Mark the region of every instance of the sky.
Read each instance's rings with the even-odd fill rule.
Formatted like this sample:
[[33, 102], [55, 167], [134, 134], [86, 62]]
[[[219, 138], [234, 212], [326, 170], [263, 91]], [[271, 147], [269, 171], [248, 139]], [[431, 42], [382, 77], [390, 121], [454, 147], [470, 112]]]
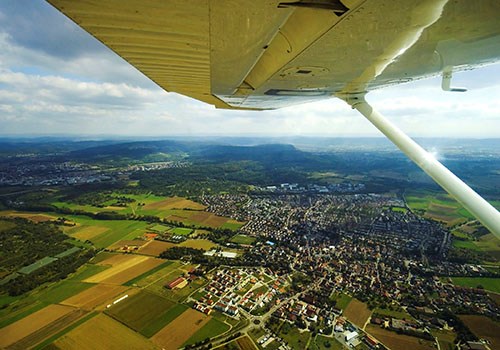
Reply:
[[[48, 4], [40, 0], [0, 0], [0, 136], [30, 135], [131, 136], [289, 136], [368, 137], [382, 136], [367, 120], [342, 101], [334, 99], [263, 112], [218, 110], [212, 106], [175, 93], [167, 93]], [[370, 92], [366, 99], [412, 137], [496, 138], [500, 136], [500, 63], [482, 69], [455, 74], [452, 85], [468, 87], [467, 93], [452, 93], [441, 91], [439, 77]]]

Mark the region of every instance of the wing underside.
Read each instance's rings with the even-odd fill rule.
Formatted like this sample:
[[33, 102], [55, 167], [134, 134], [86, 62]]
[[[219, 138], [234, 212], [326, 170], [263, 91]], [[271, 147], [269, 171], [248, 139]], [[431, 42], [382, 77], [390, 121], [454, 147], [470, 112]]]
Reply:
[[269, 109], [327, 98], [340, 94], [363, 92], [438, 74], [448, 65], [457, 69], [466, 69], [496, 61], [500, 55], [500, 24], [500, 2], [493, 0], [474, 1], [464, 0], [318, 0], [304, 1], [254, 0], [172, 0], [166, 1], [144, 0], [117, 0], [95, 1], [47, 0], [54, 6], [164, 89], [192, 97], [222, 108]]

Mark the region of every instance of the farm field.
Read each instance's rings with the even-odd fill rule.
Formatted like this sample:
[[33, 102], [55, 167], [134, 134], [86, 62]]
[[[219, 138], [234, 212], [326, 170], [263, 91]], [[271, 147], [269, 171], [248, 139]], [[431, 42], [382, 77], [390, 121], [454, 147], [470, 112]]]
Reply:
[[106, 304], [111, 302], [118, 297], [125, 294], [128, 288], [123, 286], [110, 285], [106, 284], [98, 284], [67, 299], [61, 302], [61, 304], [66, 305], [77, 307], [89, 311]]
[[211, 338], [223, 333], [227, 331], [230, 327], [226, 324], [212, 317], [207, 323], [187, 340], [183, 345], [184, 346], [205, 340], [207, 338]]
[[133, 283], [139, 287], [145, 287], [156, 282], [161, 281], [164, 283], [170, 279], [177, 277], [185, 271], [178, 269], [181, 265], [181, 263], [177, 261], [172, 261], [159, 270], [138, 280]]
[[426, 213], [423, 216], [445, 222], [446, 225], [451, 226], [473, 219], [472, 215], [450, 196], [444, 193], [433, 192], [429, 191], [412, 191], [405, 196], [408, 206], [413, 210], [422, 210]]
[[140, 291], [140, 292], [112, 306], [106, 310], [106, 313], [138, 332], [149, 338], [166, 325], [170, 320], [164, 315], [168, 315], [168, 311], [176, 304], [161, 297], [146, 291]]
[[151, 339], [154, 343], [166, 350], [173, 350], [178, 348], [207, 323], [211, 318], [211, 317], [192, 309], [188, 309], [153, 336]]
[[344, 311], [343, 314], [347, 319], [359, 327], [363, 328], [366, 322], [369, 318], [372, 312], [368, 308], [366, 304], [354, 298], [353, 298], [349, 304]]
[[380, 327], [369, 324], [366, 328], [366, 331], [380, 341], [385, 345], [392, 349], [401, 349], [424, 350], [431, 350], [435, 349], [434, 342], [427, 341], [418, 338], [405, 335], [401, 335], [394, 332], [383, 329]]
[[[68, 306], [56, 305], [50, 305], [20, 320], [0, 329], [0, 348], [4, 348], [18, 342], [27, 337], [39, 331], [43, 331], [44, 328], [57, 328], [52, 332], [54, 332], [67, 325], [66, 323], [58, 324], [58, 327], [50, 327], [51, 323], [55, 323], [59, 320], [65, 319], [65, 316], [67, 316], [78, 311], [74, 308]], [[51, 334], [50, 330], [46, 329], [47, 337]]]
[[78, 226], [66, 228], [65, 233], [73, 237], [84, 241], [88, 239], [98, 248], [106, 248], [120, 240], [131, 240], [136, 238], [144, 233], [148, 225], [147, 222], [127, 220], [94, 220], [89, 217], [69, 215], [68, 219], [77, 223]]
[[500, 324], [484, 316], [472, 315], [460, 315], [459, 317], [469, 328], [477, 337], [482, 338], [488, 339], [491, 343], [491, 349], [500, 349]]
[[185, 241], [180, 243], [179, 246], [192, 248], [197, 249], [209, 250], [218, 246], [217, 244], [209, 240], [205, 239], [189, 239]]
[[479, 285], [483, 286], [485, 290], [491, 291], [500, 294], [500, 278], [476, 277], [452, 277], [451, 279], [455, 285], [473, 288], [477, 288]]
[[176, 246], [176, 244], [168, 242], [166, 242], [155, 240], [151, 240], [140, 248], [138, 251], [141, 254], [153, 256], [157, 256], [163, 252], [164, 251], [174, 246]]
[[62, 336], [53, 343], [58, 349], [76, 350], [111, 349], [121, 350], [122, 349], [158, 349], [154, 344], [144, 337], [104, 314], [101, 314], [92, 318], [75, 329]]
[[245, 336], [237, 339], [236, 342], [238, 346], [241, 350], [256, 350], [258, 349], [254, 344], [251, 339], [247, 336]]
[[[165, 261], [163, 260], [144, 256], [130, 255], [119, 255], [116, 257], [112, 257], [100, 263], [102, 265], [109, 263], [113, 266], [108, 269], [98, 273], [84, 280], [84, 282], [93, 283], [101, 283], [122, 284], [150, 270], [163, 263]], [[114, 261], [119, 260], [119, 263]]]
[[34, 222], [40, 222], [53, 221], [57, 219], [57, 214], [51, 215], [44, 213], [28, 212], [14, 211], [10, 210], [8, 211], [0, 211], [0, 216], [11, 217], [19, 217], [27, 219]]
[[109, 250], [123, 250], [128, 247], [140, 247], [149, 242], [145, 240], [135, 239], [137, 240], [120, 240], [108, 247]]

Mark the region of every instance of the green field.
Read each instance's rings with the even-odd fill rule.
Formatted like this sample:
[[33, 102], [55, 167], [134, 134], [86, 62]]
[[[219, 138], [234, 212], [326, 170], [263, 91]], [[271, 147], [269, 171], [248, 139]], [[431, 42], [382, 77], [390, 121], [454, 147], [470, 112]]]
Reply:
[[441, 192], [423, 191], [410, 191], [405, 197], [407, 203], [410, 208], [415, 211], [423, 211], [425, 217], [431, 218], [438, 221], [441, 221], [450, 226], [462, 223], [475, 218], [455, 200], [447, 194]]
[[[147, 337], [151, 337], [168, 323], [173, 320], [171, 310], [177, 306], [176, 304], [155, 294], [144, 291], [143, 291], [122, 301], [108, 309], [106, 313]], [[173, 314], [178, 314], [174, 310]]]
[[155, 231], [161, 233], [163, 233], [171, 229], [171, 228], [172, 227], [158, 224], [149, 228], [149, 230]]
[[451, 277], [454, 284], [461, 286], [473, 288], [477, 288], [479, 285], [483, 286], [485, 290], [491, 291], [496, 293], [500, 293], [500, 278], [478, 277]]
[[192, 229], [188, 228], [175, 227], [175, 228], [170, 229], [170, 231], [169, 232], [174, 235], [186, 235], [184, 236], [190, 235], [193, 231]]
[[234, 235], [230, 240], [230, 242], [237, 244], [239, 244], [250, 245], [254, 243], [256, 239], [255, 237], [247, 236], [248, 235], [236, 234], [238, 235]]
[[60, 302], [89, 288], [93, 286], [94, 284], [75, 281], [64, 280], [64, 281], [58, 283], [54, 286], [46, 290], [39, 295], [38, 299], [44, 302], [55, 304]]
[[144, 273], [125, 283], [124, 284], [124, 285], [129, 286], [136, 284], [143, 279], [144, 279], [162, 270], [166, 267], [172, 264], [172, 261], [167, 261], [150, 270]]
[[297, 327], [293, 326], [286, 322], [285, 321], [280, 329], [279, 335], [289, 344], [292, 349], [305, 349], [311, 335], [310, 332], [300, 332]]
[[236, 231], [241, 228], [244, 224], [245, 223], [238, 222], [233, 220], [229, 220], [220, 227], [223, 229], [228, 229], [234, 231]]
[[207, 338], [211, 338], [223, 333], [227, 331], [230, 327], [224, 323], [214, 318], [212, 318], [200, 329], [194, 334], [185, 342], [183, 346], [189, 345], [201, 341], [205, 340]]
[[373, 311], [374, 314], [377, 314], [385, 316], [392, 317], [400, 319], [405, 319], [409, 320], [414, 318], [413, 317], [402, 309], [397, 311], [395, 310], [383, 309], [379, 308], [375, 308]]
[[2, 220], [0, 220], [0, 232], [6, 230], [7, 230], [16, 226], [13, 222]]
[[352, 299], [352, 297], [343, 293], [337, 294], [339, 293], [333, 293], [330, 297], [330, 299], [336, 301], [336, 307], [343, 310], [348, 306]]
[[321, 335], [317, 335], [312, 343], [311, 350], [343, 350], [344, 348], [341, 343], [339, 343], [336, 339], [327, 337]]
[[92, 276], [109, 268], [109, 266], [90, 264], [86, 264], [81, 267], [72, 275], [67, 279], [65, 280], [70, 281], [82, 281]]
[[130, 240], [142, 235], [145, 231], [148, 224], [142, 221], [122, 220], [96, 220], [83, 216], [65, 216], [72, 221], [80, 225], [70, 229], [67, 232], [70, 236], [76, 234], [80, 231], [89, 227], [102, 227], [107, 229], [106, 231], [98, 234], [96, 236], [88, 239], [98, 248], [105, 248], [120, 240]]

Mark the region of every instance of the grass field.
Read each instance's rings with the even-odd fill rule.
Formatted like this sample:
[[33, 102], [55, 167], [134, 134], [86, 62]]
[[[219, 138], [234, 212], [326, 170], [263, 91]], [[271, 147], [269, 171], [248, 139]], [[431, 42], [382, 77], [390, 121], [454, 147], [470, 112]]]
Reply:
[[366, 331], [391, 349], [401, 349], [424, 350], [435, 350], [434, 342], [426, 341], [415, 337], [411, 337], [406, 335], [401, 335], [394, 332], [383, 329], [380, 327], [369, 324], [366, 328]]
[[16, 226], [15, 223], [9, 221], [1, 220], [0, 221], [0, 232], [10, 229]]
[[175, 227], [175, 228], [170, 229], [169, 232], [174, 235], [181, 235], [185, 236], [190, 235], [193, 231], [192, 229], [188, 228]]
[[392, 317], [400, 319], [412, 320], [414, 318], [413, 317], [402, 309], [398, 311], [386, 309], [376, 308], [372, 312], [378, 314], [385, 316]]
[[112, 350], [131, 349], [157, 349], [157, 347], [146, 338], [123, 325], [117, 321], [103, 314], [99, 315], [90, 319], [86, 322], [64, 335], [54, 342], [55, 346], [60, 349], [75, 350], [112, 349]]
[[238, 244], [241, 244], [250, 245], [255, 242], [256, 238], [254, 237], [249, 236], [241, 234], [236, 234], [238, 235], [234, 235], [230, 240], [230, 242]]
[[470, 315], [459, 315], [460, 319], [465, 323], [474, 334], [480, 338], [488, 339], [491, 343], [491, 349], [500, 349], [500, 324], [484, 316]]
[[438, 339], [441, 350], [451, 350], [455, 349], [454, 342], [456, 335], [455, 333], [451, 331], [441, 330], [433, 330], [432, 329], [431, 334]]
[[205, 340], [207, 338], [211, 338], [223, 333], [227, 331], [230, 327], [224, 323], [212, 317], [207, 323], [187, 340], [183, 345], [184, 346], [196, 343], [196, 342]]
[[64, 281], [58, 283], [54, 286], [48, 289], [39, 295], [38, 299], [45, 302], [54, 304], [59, 303], [64, 300], [72, 296], [84, 291], [93, 286], [92, 284], [75, 281], [64, 280]]
[[166, 261], [161, 264], [150, 270], [124, 283], [124, 285], [131, 286], [138, 283], [140, 280], [144, 279], [149, 276], [156, 273], [157, 272], [162, 270], [166, 267], [172, 264], [172, 261]]
[[363, 327], [369, 318], [371, 314], [371, 310], [369, 310], [366, 304], [354, 298], [344, 310], [343, 315], [350, 321], [359, 327]]
[[298, 328], [291, 326], [285, 322], [281, 328], [279, 335], [289, 344], [292, 349], [305, 349], [311, 335], [308, 331], [300, 332]]
[[457, 285], [467, 287], [476, 288], [480, 285], [484, 287], [484, 289], [500, 294], [500, 278], [476, 277], [452, 277], [453, 283]]
[[332, 300], [336, 301], [336, 307], [343, 310], [348, 306], [352, 299], [352, 297], [347, 295], [343, 293], [337, 294], [338, 293], [334, 293], [330, 298]]
[[312, 347], [310, 348], [313, 350], [343, 350], [344, 348], [341, 343], [339, 343], [336, 339], [332, 338], [325, 337], [321, 335], [317, 335], [312, 343], [313, 343]]

